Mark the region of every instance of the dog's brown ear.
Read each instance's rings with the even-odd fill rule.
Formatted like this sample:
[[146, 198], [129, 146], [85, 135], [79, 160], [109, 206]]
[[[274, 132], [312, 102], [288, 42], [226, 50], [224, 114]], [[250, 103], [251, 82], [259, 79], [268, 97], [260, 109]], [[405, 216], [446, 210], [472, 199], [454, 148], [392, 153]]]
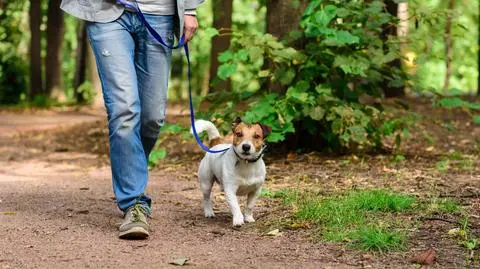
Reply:
[[242, 119], [240, 117], [236, 117], [236, 118], [232, 123], [232, 130], [235, 130], [238, 125], [242, 122]]
[[272, 129], [270, 126], [261, 124], [259, 122], [259, 124], [261, 128], [263, 133], [263, 137], [264, 139], [271, 133]]

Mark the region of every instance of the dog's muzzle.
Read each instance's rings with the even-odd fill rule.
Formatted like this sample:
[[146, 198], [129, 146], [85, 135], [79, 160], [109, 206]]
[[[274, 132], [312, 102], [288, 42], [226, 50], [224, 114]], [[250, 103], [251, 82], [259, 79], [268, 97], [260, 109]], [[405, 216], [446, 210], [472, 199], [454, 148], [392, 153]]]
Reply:
[[[238, 154], [234, 147], [233, 146], [233, 150], [235, 154], [238, 159], [238, 161], [242, 161], [246, 163], [252, 163], [256, 162], [262, 158], [264, 154], [264, 151], [267, 146], [266, 144], [263, 144], [261, 149], [259, 152], [257, 157], [251, 158], [245, 158]], [[252, 147], [248, 144], [246, 144], [242, 145], [242, 150], [246, 149], [243, 147], [247, 145], [250, 147]], [[242, 153], [242, 155], [251, 155], [251, 153], [246, 154]], [[238, 162], [237, 163], [238, 165]]]

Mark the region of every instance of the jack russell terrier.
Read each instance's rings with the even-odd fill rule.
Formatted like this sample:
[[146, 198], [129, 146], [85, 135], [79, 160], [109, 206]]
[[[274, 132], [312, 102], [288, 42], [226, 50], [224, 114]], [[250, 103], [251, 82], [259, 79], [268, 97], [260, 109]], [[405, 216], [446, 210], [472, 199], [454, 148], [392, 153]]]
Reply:
[[[198, 175], [200, 183], [200, 187], [203, 194], [203, 204], [205, 217], [210, 218], [215, 216], [213, 209], [211, 198], [211, 193], [214, 182], [218, 183], [225, 194], [226, 200], [229, 206], [233, 216], [233, 226], [237, 227], [242, 225], [246, 222], [255, 222], [252, 211], [256, 201], [260, 195], [262, 186], [266, 176], [266, 169], [264, 161], [262, 159], [265, 146], [265, 138], [271, 133], [271, 128], [261, 124], [245, 124], [239, 117], [232, 123], [233, 141], [223, 142], [217, 129], [212, 122], [198, 119], [195, 123], [196, 130], [200, 133], [206, 131], [209, 139], [209, 144], [212, 150], [219, 150], [229, 147], [227, 151], [220, 153], [206, 153], [199, 166]], [[237, 196], [247, 196], [246, 208], [243, 216], [238, 201]]]

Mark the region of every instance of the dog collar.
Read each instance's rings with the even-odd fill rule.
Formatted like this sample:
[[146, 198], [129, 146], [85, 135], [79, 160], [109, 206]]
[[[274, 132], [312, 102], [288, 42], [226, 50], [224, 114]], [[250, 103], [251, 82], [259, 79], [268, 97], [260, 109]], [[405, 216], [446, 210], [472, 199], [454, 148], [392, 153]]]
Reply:
[[[254, 163], [261, 159], [262, 158], [264, 154], [263, 153], [264, 149], [267, 147], [265, 143], [262, 147], [262, 148], [258, 157], [254, 158], [255, 159], [250, 159], [242, 158], [236, 151], [234, 147], [232, 148], [238, 160], [238, 161], [242, 161], [246, 163]], [[238, 165], [238, 162], [237, 163]]]

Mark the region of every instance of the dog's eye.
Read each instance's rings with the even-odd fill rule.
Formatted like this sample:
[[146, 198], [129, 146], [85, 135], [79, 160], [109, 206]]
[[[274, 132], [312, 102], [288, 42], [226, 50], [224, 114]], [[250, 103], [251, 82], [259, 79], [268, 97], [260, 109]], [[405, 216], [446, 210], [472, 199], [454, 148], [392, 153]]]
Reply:
[[241, 132], [237, 132], [235, 135], [238, 137], [243, 137], [243, 134]]
[[257, 134], [255, 134], [254, 137], [254, 139], [261, 139], [261, 136]]

